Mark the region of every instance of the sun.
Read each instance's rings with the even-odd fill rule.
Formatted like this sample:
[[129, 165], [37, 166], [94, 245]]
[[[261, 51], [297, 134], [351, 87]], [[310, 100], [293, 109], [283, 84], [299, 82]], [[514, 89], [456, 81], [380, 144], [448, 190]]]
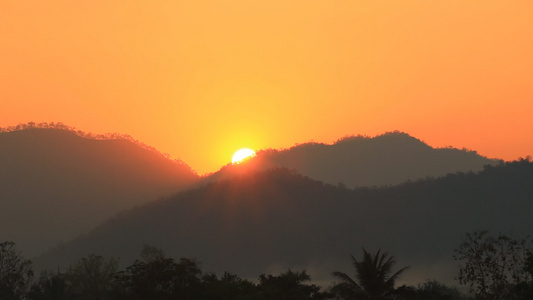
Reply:
[[232, 164], [237, 164], [243, 161], [248, 158], [255, 156], [255, 151], [251, 149], [247, 148], [243, 148], [235, 152], [233, 156], [232, 157]]

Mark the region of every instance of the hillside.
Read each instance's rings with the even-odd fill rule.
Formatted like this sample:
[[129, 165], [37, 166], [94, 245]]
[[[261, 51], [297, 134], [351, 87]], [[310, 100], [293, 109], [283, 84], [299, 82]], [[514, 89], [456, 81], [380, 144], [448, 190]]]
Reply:
[[0, 237], [4, 240], [15, 240], [27, 256], [36, 255], [47, 249], [87, 231], [103, 221], [121, 211], [179, 191], [197, 181], [199, 177], [187, 165], [174, 161], [127, 138], [99, 139], [83, 137], [71, 130], [52, 128], [25, 128], [27, 129], [0, 133]]
[[533, 207], [533, 164], [526, 159], [487, 168], [478, 173], [457, 173], [434, 179], [427, 179], [391, 187], [350, 189], [324, 184], [284, 169], [244, 173], [231, 179], [213, 183], [129, 210], [107, 221], [90, 233], [49, 252], [34, 261], [41, 268], [64, 268], [82, 256], [93, 253], [120, 258], [122, 264], [127, 265], [135, 258], [144, 243], [160, 247], [173, 257], [195, 257], [202, 261], [203, 270], [218, 272], [229, 271], [252, 279], [264, 272], [272, 273], [288, 269], [307, 269], [314, 279], [327, 283], [331, 280], [330, 273], [335, 270], [350, 271], [349, 253], [359, 254], [361, 246], [373, 251], [381, 247], [396, 256], [399, 264], [413, 266], [402, 279], [414, 283], [432, 278], [451, 283], [456, 271], [456, 265], [452, 259], [453, 251], [465, 233], [483, 229], [522, 236], [533, 232], [531, 213]]
[[[443, 176], [449, 173], [479, 171], [487, 164], [495, 165], [501, 161], [480, 156], [476, 152], [451, 148], [433, 148], [421, 141], [404, 133], [396, 132], [392, 132], [371, 138], [359, 136], [343, 138], [331, 145], [319, 143], [309, 143], [301, 144], [285, 150], [273, 150], [259, 151], [255, 157], [247, 161], [245, 169], [265, 170], [279, 167], [295, 170], [299, 173], [314, 179], [336, 185], [341, 183], [350, 188], [366, 186], [379, 186], [400, 184], [409, 180]], [[223, 178], [229, 178], [240, 172], [241, 165], [227, 165], [219, 171], [206, 178], [205, 181], [211, 181]]]

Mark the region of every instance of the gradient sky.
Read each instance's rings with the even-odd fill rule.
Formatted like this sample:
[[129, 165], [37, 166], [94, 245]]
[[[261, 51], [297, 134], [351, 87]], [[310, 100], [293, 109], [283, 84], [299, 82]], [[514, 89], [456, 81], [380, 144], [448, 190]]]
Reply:
[[7, 0], [0, 3], [0, 128], [27, 122], [59, 122], [93, 133], [124, 133], [184, 161], [200, 173], [211, 172], [230, 162], [233, 152], [240, 148], [282, 148], [309, 141], [330, 143], [348, 134], [375, 135], [394, 130], [404, 131], [436, 147], [450, 146], [475, 150], [488, 157], [510, 160], [533, 154], [533, 1], [502, 1], [426, 0], [412, 1], [316, 0], [137, 1]]

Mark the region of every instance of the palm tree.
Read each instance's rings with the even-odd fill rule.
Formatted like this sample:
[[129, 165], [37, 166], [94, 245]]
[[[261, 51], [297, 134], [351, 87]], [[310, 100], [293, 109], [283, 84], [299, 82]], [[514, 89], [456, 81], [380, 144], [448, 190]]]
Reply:
[[372, 255], [363, 248], [364, 255], [362, 260], [358, 261], [352, 254], [351, 256], [353, 265], [356, 272], [356, 281], [344, 272], [333, 272], [332, 275], [342, 281], [342, 282], [334, 286], [332, 290], [344, 299], [367, 300], [377, 300], [390, 299], [394, 290], [395, 281], [408, 267], [403, 268], [391, 275], [392, 269], [396, 262], [393, 256], [389, 256], [387, 252], [382, 253], [379, 249], [376, 254]]

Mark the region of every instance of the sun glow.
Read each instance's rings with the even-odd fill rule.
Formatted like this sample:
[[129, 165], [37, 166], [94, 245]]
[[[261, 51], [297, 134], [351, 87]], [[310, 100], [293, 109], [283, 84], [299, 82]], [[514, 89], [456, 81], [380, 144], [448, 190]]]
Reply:
[[232, 164], [237, 164], [243, 161], [248, 158], [255, 156], [255, 151], [251, 149], [247, 148], [243, 148], [235, 152], [233, 156], [232, 157]]

